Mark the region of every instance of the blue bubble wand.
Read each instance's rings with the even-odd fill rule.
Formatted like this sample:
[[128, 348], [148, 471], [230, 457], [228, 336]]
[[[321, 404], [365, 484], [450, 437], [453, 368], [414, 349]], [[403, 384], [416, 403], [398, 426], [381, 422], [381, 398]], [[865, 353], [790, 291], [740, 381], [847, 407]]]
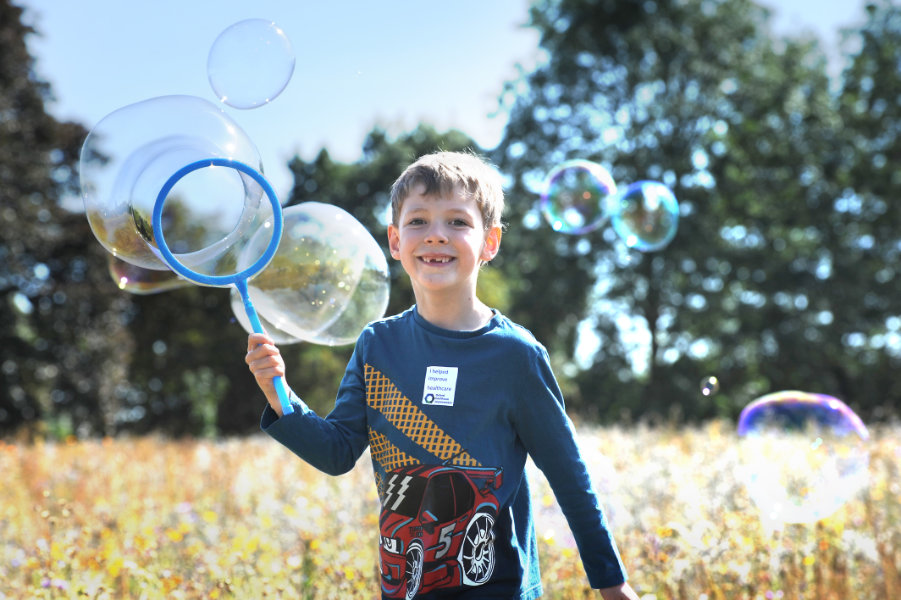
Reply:
[[[275, 193], [268, 181], [257, 171], [244, 163], [226, 158], [209, 158], [190, 163], [177, 171], [164, 183], [155, 202], [152, 217], [152, 226], [156, 242], [161, 255], [167, 266], [187, 280], [203, 285], [223, 287], [234, 285], [241, 296], [245, 310], [254, 332], [265, 333], [248, 291], [247, 280], [263, 270], [273, 258], [282, 237], [283, 223], [282, 210]], [[170, 192], [177, 182], [190, 173], [199, 169], [214, 166], [228, 167], [244, 173], [254, 179], [261, 187], [271, 203], [273, 215], [273, 228], [271, 240], [263, 254], [251, 265], [233, 274], [225, 275], [209, 275], [197, 272], [187, 267], [176, 258], [167, 245], [162, 226], [163, 207]], [[281, 376], [277, 376], [273, 380], [284, 416], [293, 413], [286, 386]]]

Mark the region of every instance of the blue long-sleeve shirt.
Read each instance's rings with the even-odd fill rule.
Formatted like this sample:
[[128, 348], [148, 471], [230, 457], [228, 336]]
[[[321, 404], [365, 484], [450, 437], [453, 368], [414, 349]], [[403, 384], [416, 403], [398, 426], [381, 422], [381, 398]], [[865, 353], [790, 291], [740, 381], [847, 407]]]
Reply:
[[591, 586], [598, 589], [624, 583], [626, 575], [600, 503], [594, 491], [546, 351], [528, 331], [496, 312], [487, 325], [476, 331], [449, 331], [425, 322], [414, 307], [398, 315], [371, 323], [360, 335], [339, 388], [335, 408], [323, 419], [292, 394], [295, 413], [280, 418], [267, 406], [261, 421], [262, 429], [312, 465], [332, 475], [350, 471], [368, 445], [381, 502], [380, 525], [381, 584], [383, 598], [430, 598], [449, 592], [455, 597], [532, 599], [541, 595], [536, 537], [525, 465], [527, 456], [545, 473], [574, 535]]

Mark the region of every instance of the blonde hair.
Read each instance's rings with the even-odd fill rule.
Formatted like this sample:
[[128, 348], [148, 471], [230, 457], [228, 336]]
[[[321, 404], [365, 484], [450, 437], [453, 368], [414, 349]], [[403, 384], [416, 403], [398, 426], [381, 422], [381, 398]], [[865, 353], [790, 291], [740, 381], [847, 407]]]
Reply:
[[448, 195], [460, 190], [470, 198], [474, 199], [480, 210], [485, 230], [501, 225], [501, 216], [504, 206], [503, 183], [500, 173], [484, 159], [473, 153], [441, 151], [423, 156], [407, 167], [393, 184], [391, 190], [391, 205], [392, 221], [395, 226], [399, 225], [400, 212], [403, 202], [415, 187], [420, 184], [425, 187], [424, 195]]

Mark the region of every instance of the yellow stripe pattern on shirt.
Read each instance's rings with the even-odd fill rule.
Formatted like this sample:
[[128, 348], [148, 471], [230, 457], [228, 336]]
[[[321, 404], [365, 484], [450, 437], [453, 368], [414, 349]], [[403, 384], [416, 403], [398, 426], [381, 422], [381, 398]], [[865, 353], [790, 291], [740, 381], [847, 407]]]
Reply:
[[[364, 369], [367, 401], [368, 406], [382, 414], [390, 423], [417, 445], [444, 461], [451, 459], [453, 465], [479, 467], [480, 463], [472, 457], [452, 438], [441, 429], [417, 406], [401, 393], [384, 374], [367, 364]], [[395, 446], [383, 435], [370, 429], [369, 438], [372, 457], [387, 472], [417, 462]]]

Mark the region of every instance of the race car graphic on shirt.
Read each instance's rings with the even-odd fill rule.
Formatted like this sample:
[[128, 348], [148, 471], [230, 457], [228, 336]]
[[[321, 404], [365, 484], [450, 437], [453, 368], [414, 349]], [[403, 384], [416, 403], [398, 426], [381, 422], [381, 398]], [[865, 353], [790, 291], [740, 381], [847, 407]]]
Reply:
[[412, 599], [418, 594], [441, 588], [481, 585], [490, 579], [495, 566], [494, 525], [498, 513], [499, 503], [493, 492], [503, 483], [501, 469], [441, 465], [416, 465], [402, 468], [388, 474], [380, 516], [381, 589], [386, 597]]

